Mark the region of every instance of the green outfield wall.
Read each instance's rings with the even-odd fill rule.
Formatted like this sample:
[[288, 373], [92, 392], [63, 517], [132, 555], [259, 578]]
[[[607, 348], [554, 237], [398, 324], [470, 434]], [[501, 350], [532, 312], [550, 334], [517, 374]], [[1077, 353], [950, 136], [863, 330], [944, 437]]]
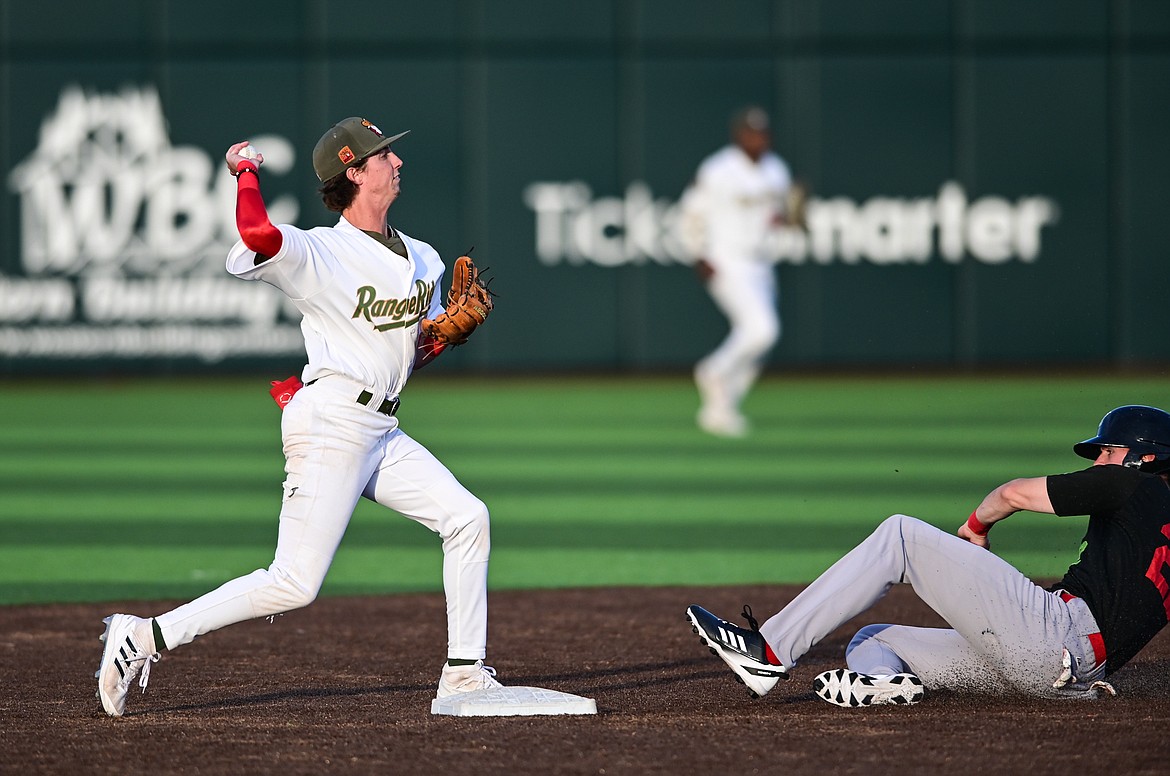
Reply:
[[45, 4], [0, 0], [0, 170], [0, 374], [294, 370], [303, 358], [296, 315], [271, 288], [230, 279], [222, 264], [234, 232], [234, 184], [221, 163], [227, 145], [247, 137], [265, 154], [263, 188], [274, 219], [309, 227], [334, 221], [317, 199], [309, 152], [325, 127], [348, 115], [365, 115], [388, 132], [413, 130], [402, 143], [404, 194], [391, 210], [392, 223], [451, 257], [470, 248], [497, 278], [498, 304], [489, 326], [445, 361], [458, 370], [651, 370], [684, 368], [719, 341], [725, 328], [672, 237], [675, 203], [700, 159], [725, 142], [727, 114], [747, 102], [761, 103], [774, 114], [777, 149], [812, 190], [808, 231], [781, 233], [775, 243], [784, 331], [772, 367], [927, 365], [1158, 365], [1168, 363], [1165, 213], [1170, 201], [1170, 4], [1159, 0], [673, 0], [345, 2], [60, 2]]

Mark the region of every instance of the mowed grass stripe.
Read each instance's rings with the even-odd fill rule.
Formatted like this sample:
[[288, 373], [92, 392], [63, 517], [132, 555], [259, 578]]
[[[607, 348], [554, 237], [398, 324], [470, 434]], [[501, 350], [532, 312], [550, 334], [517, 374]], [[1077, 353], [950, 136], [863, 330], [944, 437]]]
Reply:
[[[658, 520], [607, 526], [601, 531], [595, 522], [560, 521], [545, 524], [494, 522], [492, 540], [512, 548], [706, 549], [747, 550], [758, 548], [763, 539], [787, 549], [823, 550], [838, 547], [844, 541], [855, 542], [867, 536], [871, 527], [854, 521], [828, 522], [776, 518], [772, 521], [723, 520], [706, 523]], [[147, 532], [138, 531], [139, 525], [132, 521], [108, 521], [101, 524], [58, 521], [52, 523], [7, 521], [5, 547], [26, 546], [138, 548], [249, 547], [272, 548], [277, 533], [276, 520], [265, 524], [239, 521], [199, 522], [189, 520], [160, 523]], [[438, 537], [419, 525], [400, 517], [390, 516], [385, 519], [360, 518], [352, 521], [343, 544], [365, 547], [434, 547]], [[1069, 521], [1045, 524], [1021, 523], [1013, 532], [1012, 542], [1036, 549], [1069, 549], [1066, 534], [1083, 534], [1083, 525]]]
[[[435, 452], [491, 509], [493, 517], [493, 585], [512, 587], [631, 584], [707, 584], [808, 579], [893, 512], [906, 512], [953, 531], [987, 490], [1008, 477], [1080, 468], [1069, 447], [1090, 434], [1103, 411], [1122, 403], [1167, 404], [1158, 378], [970, 378], [768, 377], [747, 401], [756, 432], [746, 440], [713, 439], [694, 430], [695, 391], [686, 376], [629, 379], [551, 378], [467, 379], [437, 370], [415, 379], [403, 400], [403, 427]], [[260, 380], [194, 381], [149, 380], [79, 385], [10, 383], [0, 389], [6, 412], [0, 438], [0, 602], [118, 597], [185, 597], [272, 560], [281, 492], [280, 416]], [[359, 507], [324, 592], [440, 589], [438, 538], [412, 523], [364, 502]], [[1035, 565], [1030, 573], [1058, 574], [1074, 557], [1084, 521], [1020, 516], [997, 531], [997, 552]]]

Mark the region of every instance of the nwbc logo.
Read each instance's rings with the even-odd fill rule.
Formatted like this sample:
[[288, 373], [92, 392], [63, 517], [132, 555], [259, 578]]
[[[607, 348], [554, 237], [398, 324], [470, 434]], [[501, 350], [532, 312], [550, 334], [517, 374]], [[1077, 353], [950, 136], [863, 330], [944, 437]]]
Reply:
[[[224, 256], [238, 237], [234, 223], [235, 180], [227, 174], [220, 155], [194, 146], [172, 146], [160, 98], [154, 87], [126, 88], [115, 94], [92, 93], [71, 85], [62, 91], [55, 109], [44, 118], [34, 151], [11, 169], [6, 183], [20, 204], [19, 257], [0, 257], [0, 355], [67, 358], [193, 356], [212, 362], [229, 355], [298, 353], [303, 349], [294, 324], [280, 321], [283, 301], [275, 291], [260, 284], [240, 283], [224, 273]], [[265, 152], [265, 172], [274, 178], [290, 171], [296, 158], [291, 144], [279, 135], [252, 138]], [[300, 211], [294, 196], [271, 197], [268, 210], [274, 222], [294, 222]]]

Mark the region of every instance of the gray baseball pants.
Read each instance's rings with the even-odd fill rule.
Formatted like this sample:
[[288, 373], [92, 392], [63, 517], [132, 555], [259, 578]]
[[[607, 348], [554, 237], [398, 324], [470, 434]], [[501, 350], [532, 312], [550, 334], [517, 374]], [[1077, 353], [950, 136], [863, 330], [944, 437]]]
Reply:
[[1090, 636], [1100, 630], [1083, 599], [1063, 600], [1061, 596], [1043, 589], [995, 554], [905, 514], [888, 517], [869, 537], [828, 569], [785, 607], [762, 625], [761, 632], [783, 664], [792, 667], [815, 644], [853, 617], [873, 606], [895, 584], [908, 584], [952, 628], [929, 628], [879, 624], [859, 630], [846, 651], [849, 669], [871, 675], [912, 672], [929, 688], [999, 692], [1013, 690], [1043, 697], [1065, 697], [1070, 689], [1059, 690], [1052, 687], [1062, 672], [1062, 655], [1067, 648], [1080, 687], [1104, 676], [1105, 664], [1097, 665]]

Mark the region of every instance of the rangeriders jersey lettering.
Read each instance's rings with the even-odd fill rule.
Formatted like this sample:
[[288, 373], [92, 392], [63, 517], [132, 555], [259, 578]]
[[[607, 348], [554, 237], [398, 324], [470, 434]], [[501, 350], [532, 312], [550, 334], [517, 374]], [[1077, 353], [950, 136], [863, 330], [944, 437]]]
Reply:
[[302, 230], [288, 224], [278, 224], [283, 240], [279, 254], [257, 266], [243, 241], [234, 245], [227, 259], [227, 270], [240, 278], [268, 283], [283, 292], [302, 315], [301, 324], [308, 362], [300, 377], [304, 382], [335, 374], [347, 376], [374, 394], [398, 395], [412, 371], [417, 350], [420, 320], [437, 315], [442, 310], [436, 290], [440, 287], [445, 266], [432, 246], [398, 232], [407, 256], [396, 254], [386, 241], [354, 226], [342, 216], [334, 226]]
[[374, 329], [384, 331], [413, 325], [419, 322], [425, 315], [430, 306], [435, 287], [434, 281], [428, 284], [416, 279], [413, 294], [404, 299], [378, 299], [375, 286], [363, 286], [357, 290], [357, 304], [351, 318], [363, 317], [372, 323], [375, 319], [390, 318], [386, 323], [375, 323]]
[[1047, 490], [1057, 515], [1090, 515], [1080, 558], [1053, 589], [1062, 589], [1085, 600], [1098, 623], [1106, 645], [1108, 673], [1113, 673], [1128, 661], [1166, 625], [1170, 612], [1168, 579], [1170, 555], [1170, 486], [1159, 476], [1116, 465], [1105, 465], [1047, 478]]

